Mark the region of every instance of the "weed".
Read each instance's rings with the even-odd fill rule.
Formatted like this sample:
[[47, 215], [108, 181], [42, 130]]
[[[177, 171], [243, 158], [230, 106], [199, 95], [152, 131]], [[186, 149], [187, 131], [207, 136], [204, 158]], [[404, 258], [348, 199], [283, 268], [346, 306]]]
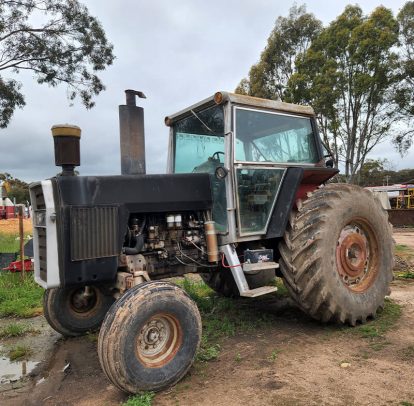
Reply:
[[404, 244], [396, 244], [395, 247], [395, 251], [397, 252], [401, 252], [410, 251], [410, 247]]
[[88, 340], [92, 343], [96, 343], [98, 340], [98, 333], [88, 332], [86, 336]]
[[128, 400], [121, 405], [123, 406], [151, 406], [152, 402], [153, 397], [154, 398], [155, 394], [152, 392], [143, 392], [145, 393], [135, 395], [128, 398]]
[[0, 338], [4, 338], [17, 337], [22, 336], [28, 333], [34, 332], [37, 330], [35, 330], [30, 326], [22, 324], [14, 323], [12, 323], [0, 329]]
[[414, 406], [414, 404], [410, 402], [404, 401], [402, 401], [398, 404], [401, 406]]
[[411, 345], [399, 351], [400, 356], [404, 359], [409, 360], [413, 360], [414, 358], [414, 345]]
[[42, 303], [43, 289], [35, 283], [32, 273], [27, 273], [23, 282], [21, 279], [21, 275], [16, 273], [0, 273], [0, 316], [32, 317], [42, 312]]
[[397, 321], [401, 315], [401, 306], [390, 299], [385, 299], [384, 308], [379, 310], [375, 319], [366, 324], [352, 328], [343, 329], [345, 332], [359, 335], [363, 338], [372, 339], [380, 338], [384, 336], [394, 325]]
[[196, 359], [199, 361], [209, 361], [217, 359], [220, 353], [221, 348], [219, 344], [211, 345], [212, 346], [204, 345], [202, 344], [200, 347], [199, 351], [198, 351]]
[[403, 272], [397, 273], [397, 277], [401, 279], [414, 279], [414, 272], [410, 271], [405, 271]]
[[235, 361], [237, 362], [241, 362], [241, 358], [242, 360], [241, 355], [240, 353], [237, 353], [235, 357]]
[[375, 340], [371, 342], [370, 342], [369, 346], [372, 350], [376, 351], [380, 351], [388, 345], [392, 344], [388, 341], [379, 340]]
[[277, 277], [272, 281], [271, 285], [274, 286], [276, 286], [278, 289], [276, 293], [277, 296], [285, 297], [290, 295], [284, 283], [282, 278]]
[[280, 352], [280, 350], [276, 349], [277, 350], [273, 350], [271, 354], [268, 358], [268, 360], [272, 362], [276, 361], [277, 358]]
[[22, 358], [26, 358], [30, 356], [32, 353], [32, 349], [29, 347], [25, 345], [17, 345], [17, 346], [10, 349], [7, 354], [11, 361], [17, 360]]
[[203, 333], [200, 348], [197, 355], [197, 361], [208, 361], [216, 359], [219, 355], [220, 349], [219, 341], [223, 338], [232, 336], [240, 332], [253, 331], [261, 327], [267, 326], [273, 322], [273, 316], [264, 312], [258, 312], [254, 307], [253, 302], [249, 302], [249, 307], [242, 300], [237, 301], [219, 296], [202, 281], [199, 282], [186, 278], [177, 282], [177, 284], [183, 287], [191, 298], [196, 302], [202, 316], [203, 328]]

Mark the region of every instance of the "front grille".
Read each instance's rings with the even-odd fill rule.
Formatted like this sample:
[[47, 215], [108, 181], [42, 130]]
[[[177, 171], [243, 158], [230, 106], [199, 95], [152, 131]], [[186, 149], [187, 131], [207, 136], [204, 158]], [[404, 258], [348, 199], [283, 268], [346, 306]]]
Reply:
[[42, 187], [40, 184], [37, 185], [31, 188], [31, 192], [32, 208], [35, 209], [46, 209], [46, 208]]
[[[38, 227], [34, 227], [35, 238], [34, 242], [38, 244], [38, 257], [34, 259], [38, 263], [39, 271], [39, 276], [43, 281], [47, 282], [47, 235], [45, 227]], [[36, 210], [46, 210], [46, 206], [43, 192], [41, 184], [36, 184], [30, 188], [30, 193], [33, 215]]]
[[115, 256], [119, 255], [118, 238], [118, 207], [96, 207], [92, 208], [78, 207], [72, 207], [70, 213], [71, 224], [70, 228], [71, 250], [71, 260], [74, 261]]
[[39, 258], [38, 258], [40, 273], [40, 278], [45, 281], [47, 281], [47, 250], [46, 229], [44, 228], [39, 228], [41, 227], [37, 228], [38, 242], [38, 246]]

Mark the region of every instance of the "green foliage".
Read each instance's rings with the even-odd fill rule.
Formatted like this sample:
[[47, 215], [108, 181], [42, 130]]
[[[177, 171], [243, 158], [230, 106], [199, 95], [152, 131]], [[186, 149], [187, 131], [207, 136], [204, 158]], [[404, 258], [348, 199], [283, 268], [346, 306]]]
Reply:
[[414, 272], [408, 271], [403, 271], [405, 272], [400, 272], [396, 274], [397, 278], [402, 279], [414, 279]]
[[0, 316], [32, 317], [41, 313], [42, 311], [42, 305], [43, 289], [35, 283], [32, 273], [27, 273], [24, 280], [22, 282], [20, 273], [12, 273], [0, 272]]
[[306, 53], [299, 56], [297, 60], [297, 72], [291, 76], [289, 83], [289, 92], [293, 101], [312, 104], [318, 114], [320, 127], [325, 145], [331, 152], [337, 162], [341, 159], [345, 162], [345, 175], [348, 181], [352, 181], [356, 173], [364, 163], [366, 156], [373, 148], [393, 131], [393, 124], [396, 119], [396, 109], [390, 98], [390, 90], [397, 79], [394, 73], [398, 63], [398, 57], [394, 51], [398, 41], [398, 24], [391, 11], [381, 6], [377, 8], [368, 16], [363, 16], [360, 6], [347, 6], [342, 14], [320, 33]]
[[310, 44], [312, 39], [320, 32], [322, 25], [320, 21], [316, 19], [314, 15], [306, 12], [305, 4], [299, 7], [295, 5], [290, 9], [288, 17], [279, 17], [276, 21], [275, 26], [268, 39], [266, 47], [262, 53], [259, 62], [251, 67], [248, 77], [241, 81], [236, 90], [237, 93], [245, 94], [270, 99], [276, 99], [284, 97], [285, 89], [288, 83], [290, 77], [295, 71], [295, 60], [298, 55], [306, 51]]
[[28, 357], [33, 353], [32, 349], [28, 346], [24, 345], [18, 345], [9, 350], [7, 354], [11, 361], [17, 360]]
[[184, 280], [177, 281], [176, 283], [183, 287], [192, 299], [196, 302], [202, 316], [203, 332], [200, 348], [197, 355], [197, 360], [203, 362], [217, 359], [220, 353], [221, 348], [219, 343], [221, 339], [233, 336], [239, 332], [253, 331], [261, 327], [268, 326], [272, 321], [272, 316], [265, 312], [257, 311], [254, 307], [254, 301], [249, 299], [250, 306], [244, 306], [242, 300], [238, 301], [218, 296], [203, 282], [197, 282], [185, 277]]
[[[401, 118], [405, 120], [408, 126], [412, 127], [412, 119], [414, 116], [414, 30], [414, 1], [407, 1], [396, 17], [399, 23], [400, 60], [397, 72], [398, 80], [395, 84], [393, 96], [396, 103], [401, 114]], [[400, 135], [396, 138], [395, 143], [400, 151], [406, 151], [412, 144], [412, 138], [413, 130]]]
[[30, 326], [25, 324], [15, 323], [10, 323], [4, 327], [0, 328], [0, 338], [20, 337], [28, 333], [29, 333], [36, 331]]
[[281, 351], [281, 350], [276, 349], [275, 351], [274, 349], [268, 359], [269, 361], [274, 362], [276, 361], [278, 356]]
[[217, 359], [220, 353], [221, 348], [219, 344], [209, 345], [207, 344], [209, 343], [202, 342], [202, 344], [197, 354], [196, 359], [203, 362], [210, 361]]
[[[25, 204], [30, 200], [29, 193], [29, 185], [25, 182], [19, 179], [15, 178], [8, 173], [0, 173], [0, 180], [7, 181], [9, 192], [8, 190], [7, 196], [13, 201], [14, 197], [16, 199], [16, 203], [20, 203]], [[2, 112], [0, 106], [0, 121]], [[1, 90], [0, 93], [1, 96]], [[1, 101], [0, 104], [1, 106]]]
[[388, 137], [392, 138], [402, 154], [409, 146], [413, 132], [411, 122], [414, 112], [414, 2], [407, 2], [396, 19], [388, 8], [379, 6], [366, 17], [359, 6], [347, 6], [341, 15], [324, 28], [314, 16], [305, 12], [305, 6], [291, 8], [289, 17], [279, 17], [257, 64], [253, 65], [247, 78], [241, 81], [235, 92], [271, 99], [282, 98], [286, 101], [312, 105], [316, 112], [323, 143], [338, 165], [341, 161], [345, 167], [345, 181], [358, 182], [356, 176], [365, 163], [368, 155], [376, 145]]
[[383, 339], [385, 334], [393, 327], [400, 317], [402, 312], [400, 305], [396, 303], [389, 299], [385, 299], [384, 308], [381, 310], [379, 310], [375, 319], [363, 325], [348, 329], [342, 331], [358, 335], [364, 338], [371, 339]]
[[10, 234], [0, 233], [0, 253], [14, 253], [18, 251], [19, 249], [20, 243], [18, 237], [14, 234]]
[[[89, 108], [94, 105], [92, 98], [104, 90], [104, 86], [97, 74], [113, 62], [113, 47], [108, 41], [101, 25], [97, 19], [89, 14], [88, 9], [77, 0], [23, 0], [19, 1], [3, 0], [0, 9], [0, 71], [9, 71], [18, 72], [24, 70], [31, 71], [39, 84], [45, 83], [51, 86], [56, 86], [62, 83], [67, 84], [69, 97], [71, 101], [79, 95], [84, 105]], [[25, 104], [20, 82], [0, 76], [0, 129], [7, 126], [16, 108], [22, 108]]]
[[129, 397], [127, 401], [122, 404], [122, 406], [151, 406], [153, 398], [154, 398], [155, 394], [152, 392], [144, 392], [146, 393], [139, 394], [132, 396]]

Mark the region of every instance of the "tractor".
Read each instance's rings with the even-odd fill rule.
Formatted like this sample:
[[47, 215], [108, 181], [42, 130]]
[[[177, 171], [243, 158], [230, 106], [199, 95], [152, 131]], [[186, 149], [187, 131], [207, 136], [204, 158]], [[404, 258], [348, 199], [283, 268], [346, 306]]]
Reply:
[[74, 168], [80, 165], [80, 127], [60, 124], [52, 128], [55, 150], [55, 163], [63, 169], [57, 176], [30, 185], [34, 227], [35, 280], [44, 288], [44, 314], [51, 327], [65, 336], [77, 336], [99, 328], [98, 353], [102, 368], [109, 380], [122, 391], [136, 393], [146, 390], [159, 391], [177, 383], [191, 367], [200, 344], [202, 325], [197, 306], [184, 290], [165, 279], [196, 272], [218, 294], [230, 297], [255, 298], [275, 291], [274, 278], [280, 276], [299, 308], [316, 320], [354, 325], [367, 322], [382, 307], [392, 278], [393, 256], [392, 231], [386, 214], [371, 192], [353, 185], [328, 182], [339, 172], [324, 151], [319, 135], [314, 111], [311, 107], [223, 92], [219, 92], [165, 119], [169, 134], [167, 174], [146, 174], [143, 109], [136, 105], [136, 97], [144, 94], [127, 89], [127, 104], [119, 107], [121, 136], [121, 176], [78, 176]]

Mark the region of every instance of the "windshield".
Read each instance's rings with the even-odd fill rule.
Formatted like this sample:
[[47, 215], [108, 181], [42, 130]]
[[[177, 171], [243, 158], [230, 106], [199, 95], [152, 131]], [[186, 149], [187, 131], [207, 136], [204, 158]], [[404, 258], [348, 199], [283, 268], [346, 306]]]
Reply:
[[236, 108], [236, 143], [242, 143], [244, 148], [236, 148], [236, 160], [253, 162], [302, 163], [315, 163], [319, 160], [313, 131], [310, 118], [271, 113], [261, 111]]
[[[198, 112], [192, 114], [194, 115], [174, 123], [174, 150], [175, 154], [174, 161], [174, 173], [180, 173], [203, 172], [213, 173], [217, 163], [223, 162], [224, 148], [224, 115], [222, 106], [214, 106]], [[197, 168], [202, 165], [204, 168]]]

